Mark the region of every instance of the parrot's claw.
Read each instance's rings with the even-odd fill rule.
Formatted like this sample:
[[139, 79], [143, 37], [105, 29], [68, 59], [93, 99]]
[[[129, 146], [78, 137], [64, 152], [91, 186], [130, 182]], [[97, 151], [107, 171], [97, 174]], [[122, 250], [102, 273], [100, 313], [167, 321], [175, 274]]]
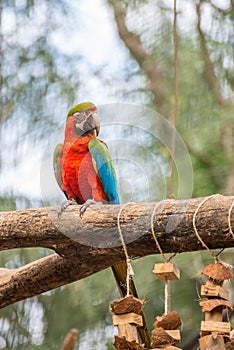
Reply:
[[90, 205], [95, 204], [103, 204], [103, 202], [97, 202], [93, 199], [89, 199], [81, 206], [80, 211], [80, 217], [82, 217], [85, 212]]
[[61, 204], [59, 209], [58, 212], [58, 216], [60, 217], [64, 211], [68, 208], [69, 205], [77, 205], [77, 203], [74, 199], [70, 199], [68, 200], [67, 200]]

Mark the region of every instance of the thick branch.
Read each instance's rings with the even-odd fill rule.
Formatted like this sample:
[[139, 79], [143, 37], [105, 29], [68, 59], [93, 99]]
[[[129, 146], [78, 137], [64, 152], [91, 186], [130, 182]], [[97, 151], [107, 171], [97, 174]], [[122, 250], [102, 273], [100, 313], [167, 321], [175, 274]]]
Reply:
[[[121, 205], [104, 205], [88, 208], [82, 221], [79, 216], [79, 206], [71, 206], [58, 220], [57, 207], [30, 209], [22, 211], [6, 212], [0, 213], [0, 250], [11, 249], [21, 247], [44, 247], [54, 249], [56, 253], [17, 269], [12, 270], [0, 268], [0, 308], [12, 303], [78, 280], [104, 269], [116, 263], [124, 260], [124, 252], [119, 240], [119, 234], [117, 228], [117, 217]], [[176, 201], [168, 200], [159, 203], [130, 203], [122, 212], [120, 221], [129, 254], [132, 258], [138, 258], [158, 252], [151, 233], [151, 218], [154, 207], [158, 205], [154, 218], [154, 229], [164, 253], [172, 252], [176, 253], [194, 251], [203, 249], [194, 232], [192, 221], [196, 209], [202, 198]], [[218, 195], [207, 200], [200, 209], [196, 218], [197, 229], [202, 238], [211, 249], [234, 247], [234, 240], [231, 236], [228, 226], [228, 213], [234, 197], [226, 197]], [[234, 213], [231, 217], [232, 230], [234, 231]]]

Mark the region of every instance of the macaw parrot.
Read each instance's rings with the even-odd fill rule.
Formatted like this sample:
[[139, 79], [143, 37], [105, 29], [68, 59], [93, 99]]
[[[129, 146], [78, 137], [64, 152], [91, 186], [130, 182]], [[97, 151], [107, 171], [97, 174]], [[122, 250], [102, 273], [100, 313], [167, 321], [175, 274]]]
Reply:
[[68, 200], [68, 205], [74, 202], [85, 205], [81, 207], [81, 215], [85, 210], [87, 205], [97, 202], [101, 202], [115, 204], [119, 204], [119, 198], [117, 188], [116, 174], [110, 154], [105, 143], [97, 138], [100, 128], [100, 124], [97, 115], [97, 108], [92, 102], [82, 102], [71, 109], [68, 113], [65, 132], [64, 144], [57, 145], [54, 152], [54, 168], [56, 179], [60, 187], [63, 191]]
[[[81, 204], [81, 213], [82, 215], [90, 204], [98, 202], [114, 204], [119, 204], [119, 198], [117, 186], [116, 174], [111, 156], [105, 143], [97, 138], [100, 130], [100, 123], [97, 114], [97, 108], [92, 102], [83, 102], [78, 104], [69, 110], [67, 117], [65, 132], [64, 143], [57, 145], [54, 151], [54, 170], [57, 183], [68, 199], [67, 204]], [[126, 286], [127, 266], [125, 262], [120, 262], [111, 267], [119, 290], [122, 297], [126, 296]], [[130, 293], [137, 298], [137, 292], [133, 281], [131, 279], [130, 288]], [[146, 325], [142, 331], [147, 333]], [[65, 210], [66, 206], [61, 210]]]
[[[66, 123], [64, 143], [56, 146], [54, 152], [54, 170], [57, 183], [64, 193], [68, 200], [68, 205], [73, 203], [85, 205], [85, 203], [90, 204], [97, 202], [115, 204], [119, 203], [116, 175], [112, 159], [105, 143], [97, 138], [100, 130], [100, 123], [97, 114], [97, 108], [92, 102], [82, 102], [75, 106], [69, 110]], [[120, 278], [121, 295], [127, 294], [124, 287], [126, 280], [126, 263], [121, 263], [112, 268], [116, 279]], [[81, 206], [81, 214], [85, 211], [86, 207]], [[132, 285], [132, 293], [136, 293], [135, 287]]]

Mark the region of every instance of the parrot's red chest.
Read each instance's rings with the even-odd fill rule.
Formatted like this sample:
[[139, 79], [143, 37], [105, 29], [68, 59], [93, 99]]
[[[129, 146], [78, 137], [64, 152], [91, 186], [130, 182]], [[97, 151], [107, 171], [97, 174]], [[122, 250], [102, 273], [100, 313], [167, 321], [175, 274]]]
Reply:
[[66, 193], [69, 199], [74, 198], [79, 204], [83, 204], [86, 200], [90, 199], [94, 199], [96, 201], [103, 201], [107, 200], [101, 181], [95, 170], [90, 152], [89, 151], [88, 144], [92, 136], [86, 136], [72, 141], [72, 142], [65, 140], [63, 153], [62, 166], [62, 188]]

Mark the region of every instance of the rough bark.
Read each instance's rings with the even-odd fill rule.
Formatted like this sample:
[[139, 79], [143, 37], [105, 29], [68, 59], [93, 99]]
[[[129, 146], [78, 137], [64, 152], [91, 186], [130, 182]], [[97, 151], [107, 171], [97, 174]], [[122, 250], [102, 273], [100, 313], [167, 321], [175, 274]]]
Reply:
[[[79, 206], [71, 206], [58, 219], [57, 212], [57, 207], [42, 208], [0, 213], [0, 250], [29, 247], [43, 247], [53, 249], [56, 253], [16, 269], [0, 269], [0, 308], [4, 307], [15, 302], [41, 293], [83, 278], [106, 268], [125, 259], [124, 252], [119, 240], [119, 235], [117, 227], [117, 217], [121, 205], [97, 205], [87, 209], [83, 219], [79, 217]], [[151, 231], [151, 217], [154, 207], [158, 205], [154, 219], [154, 229], [160, 244], [165, 253], [177, 253], [195, 251], [203, 249], [194, 232], [192, 220], [195, 212], [202, 198], [186, 200], [166, 200], [159, 203], [130, 203], [122, 212], [120, 223], [127, 245], [128, 253], [133, 259], [152, 254], [158, 253]], [[234, 240], [230, 233], [228, 225], [228, 212], [234, 198], [217, 195], [207, 200], [200, 208], [196, 218], [197, 229], [202, 238], [211, 249], [234, 247]], [[232, 230], [234, 230], [234, 215], [232, 212], [231, 219]]]

